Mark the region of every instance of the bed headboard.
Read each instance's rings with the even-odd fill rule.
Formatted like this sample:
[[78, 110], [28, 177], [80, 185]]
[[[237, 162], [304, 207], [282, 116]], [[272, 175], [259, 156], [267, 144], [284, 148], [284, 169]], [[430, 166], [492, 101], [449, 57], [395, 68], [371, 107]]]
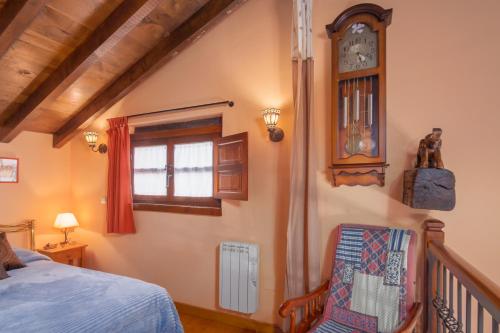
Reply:
[[12, 225], [4, 225], [0, 224], [0, 232], [12, 233], [13, 232], [21, 232], [25, 231], [29, 232], [30, 240], [30, 246], [31, 250], [35, 250], [35, 220], [27, 220], [23, 222], [18, 224]]

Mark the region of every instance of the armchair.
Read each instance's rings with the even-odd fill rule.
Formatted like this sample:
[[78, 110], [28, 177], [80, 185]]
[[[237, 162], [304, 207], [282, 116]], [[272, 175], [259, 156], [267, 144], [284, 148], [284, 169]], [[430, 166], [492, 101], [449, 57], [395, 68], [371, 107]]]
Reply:
[[[304, 296], [288, 300], [281, 305], [279, 313], [282, 318], [290, 318], [290, 333], [365, 332], [371, 333], [384, 332], [413, 332], [422, 314], [422, 304], [414, 302], [415, 268], [415, 251], [416, 235], [413, 231], [369, 226], [351, 225], [342, 225], [338, 228], [333, 259], [332, 277], [315, 290]], [[302, 320], [297, 324], [298, 310], [302, 309]]]

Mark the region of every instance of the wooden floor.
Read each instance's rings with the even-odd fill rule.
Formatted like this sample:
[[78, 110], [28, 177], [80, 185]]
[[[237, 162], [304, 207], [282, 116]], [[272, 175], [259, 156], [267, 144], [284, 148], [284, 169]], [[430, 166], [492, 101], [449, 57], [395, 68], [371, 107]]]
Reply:
[[255, 333], [255, 331], [240, 328], [228, 325], [202, 318], [180, 313], [180, 318], [182, 323], [184, 327], [185, 333]]

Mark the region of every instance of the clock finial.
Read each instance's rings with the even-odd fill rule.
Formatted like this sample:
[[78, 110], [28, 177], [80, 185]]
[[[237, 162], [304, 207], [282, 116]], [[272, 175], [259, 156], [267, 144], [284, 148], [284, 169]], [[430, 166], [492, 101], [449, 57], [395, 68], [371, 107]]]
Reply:
[[386, 26], [390, 25], [392, 17], [392, 9], [385, 9], [378, 5], [370, 3], [363, 3], [351, 7], [345, 10], [330, 24], [326, 25], [326, 29], [329, 37], [331, 38], [333, 33], [338, 32], [343, 23], [352, 16], [362, 14], [368, 14], [376, 17], [379, 21], [384, 23]]

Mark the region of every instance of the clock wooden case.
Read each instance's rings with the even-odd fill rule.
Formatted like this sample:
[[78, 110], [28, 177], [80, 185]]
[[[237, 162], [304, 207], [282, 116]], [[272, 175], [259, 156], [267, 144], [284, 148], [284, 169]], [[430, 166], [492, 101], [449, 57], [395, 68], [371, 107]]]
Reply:
[[392, 9], [386, 9], [374, 4], [361, 4], [349, 8], [343, 12], [330, 24], [325, 27], [332, 42], [332, 154], [333, 186], [348, 185], [369, 185], [376, 184], [383, 186], [385, 181], [386, 155], [386, 29], [391, 21]]

